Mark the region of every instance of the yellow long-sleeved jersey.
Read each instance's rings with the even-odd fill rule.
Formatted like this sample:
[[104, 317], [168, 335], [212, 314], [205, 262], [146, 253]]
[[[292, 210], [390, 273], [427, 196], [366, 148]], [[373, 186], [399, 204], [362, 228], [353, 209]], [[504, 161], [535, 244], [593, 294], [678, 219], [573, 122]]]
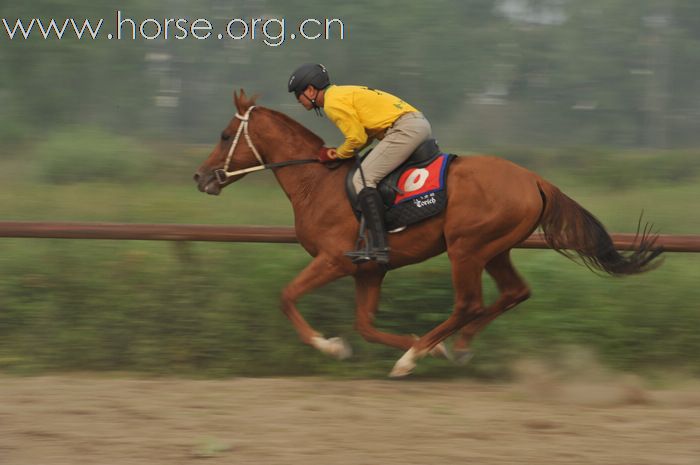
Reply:
[[329, 119], [337, 126], [346, 138], [344, 143], [336, 149], [340, 158], [349, 158], [353, 156], [355, 150], [364, 146], [369, 138], [374, 136], [391, 126], [398, 118], [407, 113], [419, 111], [417, 109], [393, 95], [385, 92], [360, 86], [344, 86], [332, 85], [326, 89], [324, 97], [324, 110]]

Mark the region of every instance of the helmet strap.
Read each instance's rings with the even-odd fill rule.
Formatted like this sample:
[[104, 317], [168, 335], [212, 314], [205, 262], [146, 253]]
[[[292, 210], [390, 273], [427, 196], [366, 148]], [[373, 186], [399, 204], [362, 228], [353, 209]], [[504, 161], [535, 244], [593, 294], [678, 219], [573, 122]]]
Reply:
[[309, 99], [315, 112], [317, 116], [322, 117], [323, 115], [321, 109], [316, 102], [316, 96], [317, 98], [320, 91], [316, 88], [316, 95], [313, 99]]

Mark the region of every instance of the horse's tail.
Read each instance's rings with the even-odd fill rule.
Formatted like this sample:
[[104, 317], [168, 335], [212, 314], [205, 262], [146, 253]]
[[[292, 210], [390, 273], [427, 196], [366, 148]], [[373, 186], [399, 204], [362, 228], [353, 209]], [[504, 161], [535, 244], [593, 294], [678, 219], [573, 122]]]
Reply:
[[543, 229], [545, 241], [550, 247], [568, 258], [575, 260], [577, 254], [586, 266], [617, 276], [641, 273], [656, 268], [661, 261], [652, 261], [663, 252], [663, 247], [654, 247], [658, 236], [650, 233], [649, 228], [645, 227], [641, 234], [638, 228], [632, 252], [620, 254], [615, 248], [611, 237], [599, 220], [552, 184], [542, 179], [538, 179], [538, 186], [544, 202], [544, 208], [541, 216], [540, 225]]

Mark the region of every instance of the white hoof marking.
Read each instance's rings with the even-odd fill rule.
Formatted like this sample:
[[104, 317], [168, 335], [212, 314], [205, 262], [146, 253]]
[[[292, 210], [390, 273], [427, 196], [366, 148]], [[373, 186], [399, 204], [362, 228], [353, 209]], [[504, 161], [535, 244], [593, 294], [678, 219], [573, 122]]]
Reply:
[[429, 356], [430, 355], [436, 358], [443, 358], [448, 360], [452, 360], [452, 355], [449, 350], [443, 342], [441, 342], [429, 351]]
[[333, 337], [327, 341], [332, 344], [331, 354], [335, 357], [340, 360], [344, 360], [352, 356], [352, 348], [343, 338], [339, 337]]
[[349, 344], [344, 339], [337, 337], [326, 339], [316, 335], [311, 341], [313, 346], [323, 353], [331, 356], [340, 360], [348, 359], [352, 354], [352, 350]]
[[397, 361], [389, 375], [391, 377], [400, 377], [409, 375], [416, 366], [415, 359], [415, 352], [413, 348], [411, 348]]

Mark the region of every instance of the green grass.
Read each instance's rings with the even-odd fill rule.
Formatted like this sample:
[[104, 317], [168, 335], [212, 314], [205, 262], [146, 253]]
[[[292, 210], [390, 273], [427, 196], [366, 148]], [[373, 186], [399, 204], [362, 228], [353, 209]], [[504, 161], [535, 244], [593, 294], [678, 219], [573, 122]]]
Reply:
[[[298, 245], [193, 243], [179, 244], [158, 242], [4, 239], [0, 241], [0, 370], [35, 373], [56, 370], [123, 370], [203, 376], [313, 374], [348, 376], [383, 376], [400, 354], [395, 350], [365, 343], [353, 332], [354, 296], [351, 279], [342, 280], [304, 298], [299, 307], [312, 324], [327, 335], [348, 336], [356, 354], [350, 362], [332, 362], [302, 344], [278, 308], [279, 291], [310, 259]], [[563, 348], [573, 345], [590, 348], [607, 367], [643, 373], [671, 369], [700, 375], [700, 256], [668, 253], [663, 267], [649, 274], [621, 279], [598, 276], [552, 251], [515, 251], [513, 261], [534, 290], [532, 299], [495, 322], [476, 342], [477, 358], [467, 367], [454, 367], [446, 362], [426, 360], [418, 367], [419, 376], [507, 377], [512, 362], [519, 357], [558, 358]], [[168, 169], [138, 183], [122, 184], [118, 182], [47, 184], [33, 176], [38, 164], [15, 155], [0, 158], [0, 221], [88, 221], [263, 225], [292, 225], [292, 212], [286, 197], [268, 174], [251, 175], [214, 198], [197, 192], [190, 176], [206, 151], [175, 161]], [[673, 184], [656, 180], [616, 187], [590, 181], [594, 170], [551, 165], [542, 174], [600, 218], [613, 232], [634, 232], [641, 209], [663, 234], [700, 233], [700, 215], [695, 205], [700, 196], [697, 177]], [[377, 324], [388, 331], [421, 334], [449, 315], [452, 299], [448, 259], [443, 256], [415, 266], [391, 272], [387, 279]], [[496, 297], [492, 283], [486, 279], [486, 300]]]

